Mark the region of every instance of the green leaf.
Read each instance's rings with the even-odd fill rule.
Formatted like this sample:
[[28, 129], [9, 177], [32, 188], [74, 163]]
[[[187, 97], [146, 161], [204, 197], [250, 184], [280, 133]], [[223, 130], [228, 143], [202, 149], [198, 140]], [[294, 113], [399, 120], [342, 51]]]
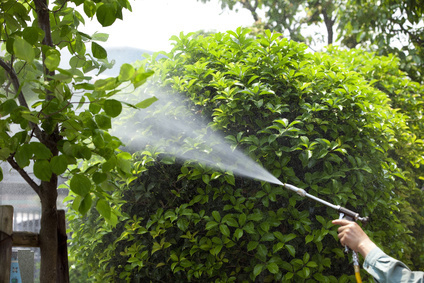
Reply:
[[218, 226], [220, 224], [214, 221], [210, 221], [206, 223], [206, 230], [209, 230], [213, 228]]
[[247, 246], [247, 250], [250, 251], [256, 249], [257, 245], [258, 247], [259, 242], [255, 241], [250, 241]]
[[150, 76], [151, 76], [155, 73], [152, 71], [148, 71], [144, 72], [143, 70], [137, 70], [135, 74], [132, 78], [131, 82], [132, 82], [135, 88], [136, 88], [144, 84]]
[[103, 107], [107, 115], [114, 118], [115, 117], [119, 116], [122, 111], [122, 106], [121, 102], [118, 101], [113, 99], [110, 99], [105, 101]]
[[243, 235], [243, 230], [239, 228], [238, 227], [234, 233], [234, 237], [237, 239], [235, 240], [239, 240]]
[[0, 169], [0, 183], [3, 179], [3, 172], [1, 166]]
[[96, 11], [96, 5], [93, 1], [89, 0], [85, 0], [83, 5], [85, 14], [90, 18], [91, 18], [95, 15]]
[[144, 109], [148, 107], [152, 104], [158, 100], [157, 98], [153, 96], [153, 97], [146, 99], [136, 104], [135, 106], [138, 108]]
[[17, 57], [27, 62], [28, 63], [32, 63], [35, 57], [35, 52], [31, 44], [29, 43], [25, 40], [21, 38], [17, 37], [14, 41], [13, 46], [13, 51], [16, 56]]
[[227, 182], [228, 183], [234, 186], [235, 184], [235, 179], [233, 175], [225, 175], [225, 179]]
[[99, 199], [97, 202], [96, 207], [97, 211], [106, 219], [109, 219], [111, 215], [111, 208], [108, 202], [104, 199]]
[[314, 239], [314, 236], [310, 234], [306, 236], [305, 240], [305, 244], [309, 243], [310, 242]]
[[217, 211], [213, 211], [212, 214], [213, 218], [218, 222], [222, 221], [221, 220], [221, 217], [219, 212]]
[[67, 157], [63, 155], [58, 155], [60, 156], [54, 156], [50, 161], [50, 166], [52, 171], [57, 175], [63, 174], [66, 170], [68, 165], [68, 161]]
[[222, 234], [228, 237], [230, 236], [230, 231], [227, 225], [223, 224], [219, 224], [221, 225], [219, 227]]
[[90, 192], [91, 188], [91, 182], [89, 178], [88, 179], [85, 175], [79, 174], [75, 174], [71, 179], [70, 184], [70, 190], [77, 194], [83, 196], [87, 195]]
[[51, 48], [46, 53], [46, 57], [44, 61], [45, 66], [51, 71], [53, 71], [57, 69], [59, 67], [60, 63], [61, 55], [59, 51], [55, 49]]
[[125, 63], [121, 66], [120, 71], [120, 73], [118, 77], [118, 80], [121, 81], [127, 81], [131, 79], [134, 75], [135, 74], [135, 70], [133, 66], [131, 64]]
[[117, 155], [117, 167], [121, 170], [126, 173], [131, 174], [132, 167], [131, 156], [129, 153], [125, 152], [124, 152]]
[[268, 251], [267, 247], [263, 244], [259, 244], [257, 248], [257, 251], [258, 255], [264, 258], [267, 256], [268, 252]]
[[23, 31], [22, 35], [23, 37], [29, 44], [34, 45], [38, 42], [38, 37], [40, 29], [36, 27], [33, 27], [29, 26], [31, 27], [26, 27]]
[[101, 5], [97, 8], [97, 10], [96, 14], [98, 22], [104, 27], [110, 26], [111, 25], [115, 22], [116, 18], [116, 9], [112, 2], [111, 4], [106, 3]]
[[106, 173], [96, 172], [92, 175], [92, 178], [94, 182], [94, 183], [99, 184], [107, 180], [108, 175]]
[[103, 59], [107, 58], [107, 51], [101, 46], [95, 42], [92, 42], [92, 53], [95, 58], [99, 59]]
[[92, 205], [92, 198], [90, 194], [87, 194], [82, 200], [79, 206], [78, 210], [81, 214], [85, 215], [91, 207]]
[[97, 32], [93, 34], [91, 38], [92, 38], [92, 40], [100, 41], [105, 42], [108, 40], [109, 36], [108, 34], [104, 33], [99, 33]]
[[37, 178], [43, 181], [50, 181], [52, 174], [50, 163], [46, 160], [36, 160], [33, 167], [34, 174]]
[[13, 99], [9, 99], [5, 101], [0, 105], [0, 112], [1, 116], [6, 116], [13, 112], [18, 106], [15, 100]]
[[253, 273], [256, 278], [262, 271], [264, 266], [264, 264], [257, 264], [254, 268]]
[[111, 128], [112, 127], [111, 122], [111, 118], [108, 116], [100, 114], [96, 115], [95, 114], [95, 118], [96, 122], [100, 129], [107, 130]]
[[275, 274], [279, 272], [279, 268], [277, 264], [274, 262], [269, 263], [267, 265], [267, 269], [268, 269], [270, 273]]
[[24, 145], [20, 147], [18, 147], [18, 148], [15, 155], [15, 159], [20, 168], [23, 168], [29, 165], [30, 163], [30, 158], [33, 156], [32, 151], [29, 145]]
[[293, 257], [295, 257], [295, 252], [296, 252], [294, 247], [291, 245], [287, 245], [285, 246], [286, 248]]
[[30, 150], [33, 152], [35, 158], [38, 159], [48, 159], [52, 157], [52, 153], [51, 152], [44, 144], [37, 142], [31, 142], [29, 145]]
[[24, 110], [21, 114], [22, 118], [24, 118], [26, 120], [34, 123], [37, 124], [39, 123], [39, 119], [32, 113], [25, 111], [24, 113]]

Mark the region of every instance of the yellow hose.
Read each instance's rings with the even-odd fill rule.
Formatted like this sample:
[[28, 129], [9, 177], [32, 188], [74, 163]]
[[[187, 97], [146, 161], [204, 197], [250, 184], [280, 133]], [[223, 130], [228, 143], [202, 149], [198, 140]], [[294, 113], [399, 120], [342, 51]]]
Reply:
[[354, 265], [355, 276], [356, 280], [357, 283], [362, 283], [362, 279], [361, 278], [359, 265]]

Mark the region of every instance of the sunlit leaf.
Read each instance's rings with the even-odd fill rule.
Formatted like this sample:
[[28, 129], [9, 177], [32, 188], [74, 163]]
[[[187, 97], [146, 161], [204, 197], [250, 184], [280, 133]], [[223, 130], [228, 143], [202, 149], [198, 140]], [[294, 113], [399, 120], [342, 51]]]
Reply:
[[18, 58], [23, 60], [31, 64], [35, 57], [35, 53], [33, 48], [32, 45], [22, 38], [16, 37], [13, 43], [13, 51], [14, 53]]
[[152, 104], [158, 100], [157, 98], [153, 96], [153, 97], [146, 99], [141, 102], [137, 103], [135, 106], [139, 108], [143, 108], [142, 109], [149, 107]]
[[134, 68], [131, 64], [126, 63], [122, 65], [120, 69], [120, 73], [118, 77], [119, 80], [122, 81], [127, 81], [131, 79], [135, 73], [135, 69]]
[[109, 203], [104, 199], [100, 199], [97, 201], [96, 208], [97, 210], [104, 218], [109, 219], [111, 215], [111, 209]]

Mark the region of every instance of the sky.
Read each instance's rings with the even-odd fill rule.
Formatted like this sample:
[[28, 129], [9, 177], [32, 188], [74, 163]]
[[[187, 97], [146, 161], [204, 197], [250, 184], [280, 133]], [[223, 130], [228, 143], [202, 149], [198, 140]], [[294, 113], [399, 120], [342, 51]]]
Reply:
[[170, 39], [171, 35], [178, 35], [182, 31], [186, 33], [200, 30], [224, 32], [228, 30], [234, 30], [240, 26], [251, 26], [254, 21], [249, 11], [241, 8], [238, 12], [227, 9], [223, 11], [218, 0], [212, 0], [206, 4], [193, 0], [130, 0], [132, 11], [123, 10], [123, 20], [117, 20], [112, 26], [104, 28], [99, 24], [95, 18], [91, 21], [87, 20], [85, 26], [80, 30], [88, 34], [92, 34], [95, 32], [100, 32], [109, 34], [109, 40], [101, 45], [105, 47], [130, 47], [153, 51], [170, 51], [172, 47]]

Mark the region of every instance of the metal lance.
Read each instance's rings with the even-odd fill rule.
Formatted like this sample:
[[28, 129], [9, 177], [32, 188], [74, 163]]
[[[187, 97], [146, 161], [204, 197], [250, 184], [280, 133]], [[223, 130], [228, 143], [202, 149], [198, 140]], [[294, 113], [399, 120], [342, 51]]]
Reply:
[[[299, 195], [303, 197], [307, 197], [327, 206], [339, 212], [340, 218], [345, 218], [351, 221], [357, 221], [366, 222], [370, 219], [367, 217], [362, 217], [357, 213], [343, 207], [328, 202], [317, 197], [307, 193], [304, 189], [299, 188], [293, 185], [285, 183], [287, 184], [283, 184], [284, 187], [295, 192]], [[359, 263], [358, 256], [356, 252], [352, 250], [352, 256], [354, 268], [355, 276], [357, 283], [362, 283], [362, 279], [361, 279]], [[345, 252], [348, 252], [349, 250], [347, 246], [345, 246]]]

